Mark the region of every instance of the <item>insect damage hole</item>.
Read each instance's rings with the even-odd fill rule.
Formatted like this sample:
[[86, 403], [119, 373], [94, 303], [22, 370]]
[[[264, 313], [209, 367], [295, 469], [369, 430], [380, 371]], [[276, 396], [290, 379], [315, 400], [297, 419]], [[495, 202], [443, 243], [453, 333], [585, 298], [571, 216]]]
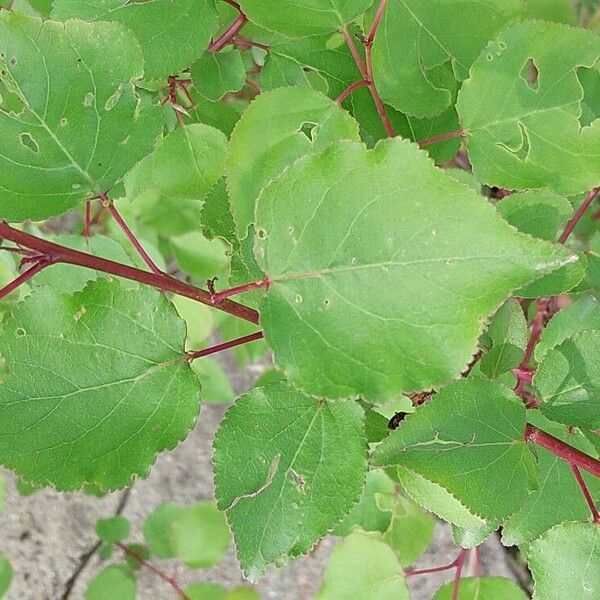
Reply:
[[314, 142], [317, 136], [318, 128], [317, 123], [305, 122], [300, 125], [297, 131], [302, 134], [312, 143]]
[[40, 150], [39, 146], [33, 137], [27, 132], [21, 132], [19, 136], [21, 144], [27, 148], [34, 153], [37, 154]]
[[539, 78], [539, 71], [535, 63], [534, 58], [528, 58], [523, 67], [520, 74], [521, 79], [525, 82], [530, 89], [537, 91], [539, 86], [538, 82]]

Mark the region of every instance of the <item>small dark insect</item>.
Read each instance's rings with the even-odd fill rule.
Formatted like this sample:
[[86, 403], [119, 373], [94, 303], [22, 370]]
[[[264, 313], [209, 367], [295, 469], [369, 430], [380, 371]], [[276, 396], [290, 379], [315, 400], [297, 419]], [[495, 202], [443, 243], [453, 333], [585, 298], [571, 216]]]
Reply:
[[215, 288], [215, 283], [218, 279], [218, 277], [214, 277], [212, 278], [207, 280], [207, 287], [209, 292], [213, 295], [216, 293]]
[[409, 413], [403, 412], [398, 412], [389, 420], [388, 424], [388, 428], [392, 430], [393, 430], [397, 429], [405, 418]]

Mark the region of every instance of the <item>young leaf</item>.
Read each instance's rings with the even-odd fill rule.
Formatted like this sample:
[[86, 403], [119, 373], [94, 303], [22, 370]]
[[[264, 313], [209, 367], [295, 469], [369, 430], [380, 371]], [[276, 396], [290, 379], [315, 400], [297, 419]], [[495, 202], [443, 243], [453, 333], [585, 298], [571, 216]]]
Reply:
[[6, 558], [2, 555], [0, 555], [0, 598], [2, 598], [9, 588], [12, 580], [13, 572], [12, 568], [10, 564]]
[[[438, 115], [450, 106], [452, 99], [451, 89], [455, 84], [445, 76], [440, 81], [438, 68], [450, 60], [455, 77], [460, 80], [465, 79], [471, 66], [488, 40], [493, 38], [501, 29], [521, 16], [522, 4], [521, 0], [462, 0], [458, 2], [448, 2], [444, 0], [390, 0], [380, 25], [373, 47], [373, 63], [374, 77], [383, 100], [397, 109], [410, 115], [423, 118]], [[469, 31], [468, 35], [456, 34], [461, 31]]]
[[344, 600], [351, 597], [363, 600], [408, 600], [408, 592], [402, 568], [396, 556], [389, 546], [383, 542], [378, 535], [356, 532], [345, 539], [336, 546], [329, 561], [320, 590], [314, 600]]
[[201, 502], [197, 504], [182, 510], [172, 523], [171, 528], [171, 540], [175, 556], [179, 558], [187, 565], [194, 568], [206, 568], [217, 564], [224, 556], [229, 546], [230, 535], [222, 512], [218, 510], [213, 502]]
[[[455, 600], [527, 600], [528, 597], [521, 588], [509, 579], [498, 577], [491, 577], [473, 578], [462, 578], [460, 582], [459, 593]], [[453, 593], [453, 583], [451, 582], [441, 587], [435, 594], [432, 600], [451, 600], [454, 598]]]
[[144, 2], [133, 2], [129, 0], [54, 0], [53, 18], [58, 20], [81, 19], [88, 21], [116, 21], [128, 27], [136, 36], [142, 49], [144, 57], [146, 80], [163, 80], [189, 66], [207, 47], [218, 26], [217, 14], [212, 0], [144, 0]]
[[236, 50], [231, 51], [207, 52], [193, 65], [191, 74], [195, 87], [200, 94], [209, 100], [216, 101], [223, 97], [226, 93], [240, 90], [244, 85], [246, 77], [245, 69], [240, 52]]
[[[284, 168], [303, 155], [326, 148], [329, 143], [341, 139], [358, 139], [358, 125], [354, 119], [323, 94], [309, 88], [279, 88], [258, 96], [244, 113], [233, 132], [226, 167], [232, 210], [237, 228], [238, 238], [246, 238], [248, 228], [254, 221], [255, 203], [263, 187], [282, 172]], [[281, 6], [276, 12], [282, 12]]]
[[0, 80], [18, 99], [18, 109], [0, 111], [0, 156], [2, 196], [0, 200], [0, 214], [7, 220], [39, 219], [58, 214], [110, 188], [137, 162], [149, 152], [162, 126], [161, 110], [138, 98], [131, 82], [144, 74], [142, 56], [136, 41], [125, 28], [115, 23], [88, 23], [73, 20], [63, 24], [26, 17], [17, 13], [2, 11], [0, 15]]
[[534, 600], [591, 600], [600, 596], [600, 526], [588, 523], [566, 523], [557, 525], [530, 544], [528, 551], [528, 561], [535, 583]]
[[323, 0], [303, 0], [300, 4], [294, 0], [240, 0], [240, 4], [245, 14], [256, 24], [267, 29], [291, 36], [298, 37], [333, 32], [363, 13], [374, 0], [328, 0], [324, 4]]
[[[407, 417], [400, 427], [378, 446], [373, 455], [374, 465], [387, 467], [400, 466], [411, 470], [446, 489], [474, 514], [492, 521], [499, 521], [517, 510], [526, 496], [535, 471], [535, 461], [524, 440], [523, 433], [526, 422], [524, 406], [511, 391], [499, 384], [480, 378], [470, 378], [453, 384], [443, 389], [413, 414]], [[505, 486], [508, 479], [511, 483], [510, 487]]]
[[243, 569], [250, 578], [255, 579], [261, 576], [268, 564], [287, 556], [296, 557], [304, 554], [344, 516], [358, 499], [364, 482], [366, 445], [363, 410], [354, 402], [335, 403], [306, 396], [290, 388], [284, 382], [254, 389], [239, 399], [227, 413], [214, 441], [214, 460], [216, 493], [220, 508], [225, 511], [234, 534], [239, 559]]
[[459, 94], [457, 107], [463, 126], [467, 130], [469, 154], [476, 175], [482, 183], [512, 189], [539, 188], [548, 187], [562, 193], [573, 194], [589, 190], [600, 183], [600, 130], [598, 123], [585, 127], [580, 123], [581, 103], [584, 95], [577, 71], [578, 67], [594, 67], [600, 58], [600, 40], [594, 33], [553, 23], [529, 21], [513, 26], [488, 45], [472, 68], [470, 77]]
[[196, 378], [183, 358], [184, 324], [171, 304], [152, 288], [141, 287], [132, 293], [114, 280], [106, 279], [91, 283], [83, 291], [72, 296], [61, 295], [50, 288], [40, 288], [15, 310], [0, 332], [0, 343], [11, 374], [0, 388], [0, 461], [33, 483], [54, 486], [62, 490], [76, 490], [88, 482], [106, 490], [121, 488], [129, 484], [134, 475], [145, 475], [158, 452], [171, 448], [184, 438], [194, 424], [198, 412], [199, 388]]
[[100, 540], [108, 544], [112, 544], [124, 540], [129, 536], [131, 527], [129, 520], [122, 516], [117, 516], [105, 519], [99, 519], [96, 524], [96, 532]]
[[457, 377], [473, 355], [484, 319], [510, 294], [511, 290], [573, 259], [565, 249], [515, 233], [483, 198], [434, 167], [432, 161], [412, 144], [398, 138], [380, 143], [370, 152], [359, 143], [337, 142], [320, 155], [310, 155], [298, 161], [264, 191], [257, 205], [257, 239], [255, 251], [260, 266], [271, 282], [260, 309], [265, 336], [289, 382], [309, 393], [334, 398], [360, 396], [379, 403], [402, 392], [428, 389]]
[[172, 504], [164, 504], [157, 507], [146, 519], [144, 523], [143, 530], [144, 538], [152, 554], [160, 558], [173, 558], [175, 555], [171, 535], [172, 524], [181, 515], [183, 508]]
[[600, 331], [585, 331], [567, 340], [555, 348], [547, 352], [534, 377], [534, 384], [543, 402], [540, 408], [543, 414], [552, 420], [586, 429], [596, 429], [600, 427]]
[[86, 591], [85, 600], [135, 600], [136, 594], [136, 582], [132, 574], [125, 568], [117, 566], [109, 566], [98, 573], [90, 582]]

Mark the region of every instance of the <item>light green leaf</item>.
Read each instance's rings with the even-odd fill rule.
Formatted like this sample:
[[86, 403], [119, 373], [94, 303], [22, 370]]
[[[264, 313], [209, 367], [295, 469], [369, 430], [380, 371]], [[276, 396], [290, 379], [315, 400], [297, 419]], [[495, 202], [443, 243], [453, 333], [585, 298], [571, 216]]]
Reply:
[[[387, 467], [400, 466], [412, 470], [451, 493], [474, 514], [492, 521], [498, 521], [515, 512], [521, 505], [527, 494], [535, 469], [534, 459], [523, 438], [526, 419], [524, 406], [509, 389], [499, 384], [480, 378], [470, 378], [453, 384], [443, 389], [411, 415], [375, 449], [372, 461], [375, 465]], [[511, 481], [509, 489], [505, 481]]]
[[125, 28], [115, 23], [88, 23], [73, 20], [63, 24], [26, 17], [13, 12], [1, 11], [0, 16], [0, 80], [17, 99], [18, 106], [0, 111], [2, 134], [0, 138], [0, 214], [7, 220], [39, 219], [58, 214], [111, 188], [136, 163], [149, 152], [162, 126], [161, 110], [138, 98], [132, 82], [143, 75], [142, 55], [136, 41]]
[[186, 337], [186, 349], [195, 350], [208, 339], [214, 328], [214, 312], [211, 308], [192, 299], [180, 296], [175, 296], [170, 299], [175, 306], [179, 315], [186, 323], [187, 334]]
[[218, 52], [205, 52], [199, 60], [193, 65], [191, 75], [195, 87], [200, 94], [209, 100], [216, 101], [228, 93], [240, 90], [245, 85], [246, 73], [240, 52], [236, 50], [222, 50]]
[[345, 600], [350, 597], [362, 600], [408, 600], [408, 592], [400, 563], [391, 548], [377, 535], [355, 532], [336, 546], [329, 561], [320, 590], [314, 600]]
[[222, 512], [218, 510], [214, 502], [201, 502], [190, 507], [183, 509], [177, 518], [172, 522], [171, 529], [172, 546], [176, 557], [180, 558], [186, 565], [195, 568], [205, 568], [210, 567], [220, 562], [229, 547], [230, 535]]
[[573, 0], [526, 0], [526, 17], [533, 19], [539, 19], [574, 25], [576, 24], [578, 15]]
[[305, 72], [301, 64], [293, 59], [275, 52], [269, 52], [264, 67], [261, 71], [260, 78], [261, 89], [265, 91], [287, 86], [310, 86]]
[[116, 566], [109, 566], [98, 573], [90, 582], [86, 591], [85, 600], [135, 600], [136, 594], [136, 582], [132, 574], [122, 567]]
[[[294, 161], [312, 151], [320, 151], [333, 141], [341, 139], [358, 139], [358, 125], [353, 118], [323, 94], [309, 88], [292, 87], [279, 89], [264, 93], [257, 97], [245, 112], [233, 132], [226, 168], [232, 210], [237, 228], [238, 237], [243, 240], [247, 235], [249, 225], [254, 222], [255, 203], [262, 188]], [[283, 11], [278, 7], [277, 12]]]
[[217, 278], [227, 280], [229, 264], [229, 258], [226, 246], [221, 239], [208, 240], [197, 230], [172, 238], [171, 244], [174, 255], [180, 268], [187, 274], [197, 278], [204, 286], [207, 279]]
[[225, 600], [261, 600], [261, 596], [252, 588], [243, 586], [234, 589], [227, 595]]
[[213, 403], [220, 404], [230, 404], [235, 398], [235, 394], [228, 376], [226, 372], [217, 361], [210, 358], [205, 357], [200, 360], [197, 360], [192, 363], [192, 369], [197, 375], [202, 384], [202, 396], [204, 404], [209, 404]]
[[207, 47], [218, 26], [217, 14], [212, 0], [146, 0], [142, 2], [133, 2], [129, 0], [54, 0], [53, 19], [64, 20], [76, 18], [88, 21], [116, 21], [128, 27], [136, 36], [141, 46], [144, 57], [146, 80], [165, 79], [192, 64]]
[[131, 528], [129, 520], [122, 516], [118, 515], [113, 517], [104, 519], [99, 519], [96, 523], [96, 534], [102, 541], [108, 544], [112, 544], [124, 540], [129, 536]]
[[515, 295], [522, 298], [536, 298], [553, 296], [565, 293], [571, 291], [584, 279], [588, 265], [588, 261], [585, 254], [580, 254], [577, 261], [573, 263], [565, 265], [553, 272], [516, 291]]
[[0, 461], [32, 483], [54, 486], [62, 490], [76, 490], [88, 482], [108, 491], [129, 485], [134, 475], [146, 475], [157, 453], [175, 446], [194, 425], [198, 413], [199, 389], [196, 378], [183, 358], [184, 324], [171, 304], [152, 288], [141, 287], [133, 293], [113, 280], [104, 279], [90, 284], [83, 291], [72, 296], [61, 295], [50, 288], [40, 288], [16, 308], [0, 332], [0, 343], [11, 374], [0, 388]]
[[528, 561], [535, 583], [534, 600], [592, 600], [600, 596], [600, 527], [594, 524], [572, 523], [562, 523], [547, 532], [533, 542], [528, 548]]
[[191, 600], [226, 600], [227, 596], [227, 590], [223, 586], [212, 583], [197, 583], [199, 584], [194, 584], [185, 589], [186, 596]]
[[146, 519], [144, 523], [143, 530], [144, 538], [152, 554], [163, 559], [175, 557], [175, 551], [173, 547], [171, 532], [173, 524], [181, 515], [183, 508], [172, 504], [164, 504], [157, 507]]
[[[499, 577], [489, 577], [477, 578], [472, 577], [461, 579], [457, 600], [527, 600], [528, 596], [511, 580]], [[454, 584], [451, 582], [441, 587], [435, 594], [432, 600], [451, 600], [453, 597], [453, 590]]]
[[[373, 63], [374, 77], [383, 100], [402, 112], [418, 117], [431, 117], [441, 113], [450, 106], [452, 99], [451, 89], [454, 85], [445, 74], [440, 78], [440, 67], [449, 61], [457, 79], [465, 79], [471, 66], [488, 40], [493, 38], [501, 29], [521, 16], [522, 0], [390, 0], [379, 28], [373, 47]], [[468, 31], [469, 35], [457, 35], [457, 31]]]
[[542, 360], [546, 353], [568, 339], [586, 330], [600, 330], [600, 305], [596, 297], [585, 295], [572, 304], [560, 310], [549, 322], [543, 332], [535, 351], [535, 358], [538, 362]]
[[214, 442], [214, 462], [216, 493], [220, 508], [224, 509], [234, 533], [240, 564], [247, 575], [253, 579], [260, 577], [268, 564], [287, 556], [296, 557], [304, 554], [344, 516], [358, 499], [364, 483], [366, 446], [363, 411], [355, 402], [334, 403], [309, 397], [291, 389], [284, 382], [254, 389], [239, 399], [227, 413]]
[[567, 340], [545, 354], [534, 378], [534, 385], [542, 401], [540, 408], [543, 414], [552, 420], [586, 429], [595, 429], [600, 427], [600, 331], [585, 331]]
[[581, 104], [585, 95], [576, 70], [580, 67], [597, 68], [600, 57], [600, 39], [592, 32], [551, 23], [528, 21], [508, 29], [486, 48], [472, 68], [470, 77], [459, 94], [457, 107], [463, 126], [467, 130], [469, 154], [475, 174], [482, 183], [513, 189], [541, 188], [548, 187], [562, 193], [573, 194], [586, 191], [600, 183], [600, 120], [584, 128], [580, 122]]
[[[264, 191], [258, 202], [256, 256], [271, 284], [260, 306], [261, 322], [277, 363], [292, 384], [310, 393], [334, 398], [360, 396], [380, 403], [402, 391], [420, 391], [447, 382], [459, 375], [474, 353], [484, 320], [515, 288], [573, 259], [565, 249], [515, 233], [483, 198], [434, 167], [427, 155], [406, 141], [398, 138], [380, 143], [370, 152], [359, 143], [337, 142], [320, 155], [310, 155], [298, 161]], [[469, 222], [469, 229], [457, 224]]]
[[478, 527], [466, 529], [455, 525], [452, 526], [452, 536], [456, 545], [462, 548], [473, 548], [482, 544], [498, 527], [496, 524], [490, 524], [486, 523]]
[[9, 588], [12, 580], [13, 572], [12, 568], [10, 564], [6, 558], [2, 555], [0, 555], [0, 598], [2, 598]]
[[328, 0], [324, 4], [323, 0], [303, 0], [300, 4], [294, 0], [240, 0], [241, 7], [250, 20], [264, 28], [290, 36], [302, 37], [303, 36], [333, 32], [363, 13], [374, 0]]

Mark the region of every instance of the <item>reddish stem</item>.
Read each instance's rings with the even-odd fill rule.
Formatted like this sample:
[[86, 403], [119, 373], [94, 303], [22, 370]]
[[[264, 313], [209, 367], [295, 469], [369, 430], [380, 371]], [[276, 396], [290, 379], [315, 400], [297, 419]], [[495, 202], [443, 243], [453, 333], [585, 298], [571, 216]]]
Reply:
[[536, 313], [533, 320], [531, 330], [530, 337], [527, 344], [522, 363], [521, 363], [520, 368], [526, 370], [530, 369], [530, 364], [532, 360], [535, 349], [543, 331], [545, 316], [548, 310], [549, 300], [545, 298], [542, 298], [538, 300]]
[[577, 482], [588, 505], [593, 518], [593, 522], [596, 524], [600, 524], [600, 514], [597, 508], [589, 490], [578, 467], [571, 463], [569, 465]]
[[83, 232], [83, 236], [89, 239], [91, 234], [91, 223], [92, 219], [91, 210], [91, 200], [87, 200], [85, 206], [85, 218]]
[[559, 439], [539, 429], [532, 425], [528, 424], [525, 430], [525, 439], [538, 445], [544, 448], [571, 465], [573, 465], [585, 470], [596, 477], [600, 478], [600, 461], [582, 452]]
[[365, 80], [369, 80], [367, 69], [365, 64], [351, 35], [346, 26], [344, 26], [341, 30], [347, 45], [356, 64], [361, 74]]
[[373, 79], [372, 56], [372, 43], [369, 43], [365, 48], [366, 57], [367, 77], [368, 81], [370, 82], [368, 87], [376, 107], [377, 112], [386, 132], [388, 137], [395, 137], [395, 132], [388, 115], [384, 104], [379, 94]]
[[373, 20], [369, 33], [365, 42], [366, 46], [371, 46], [374, 40], [382, 18], [384, 13], [387, 6], [388, 0], [381, 0]]
[[33, 277], [43, 269], [48, 266], [54, 261], [44, 256], [38, 259], [36, 263], [1, 289], [0, 290], [0, 300], [4, 298], [17, 289]]
[[445, 565], [433, 567], [429, 567], [420, 569], [407, 570], [405, 574], [406, 577], [427, 574], [449, 570], [458, 567], [462, 560], [464, 564], [464, 558], [463, 554], [467, 552], [465, 549], [461, 549], [460, 553], [454, 561]]
[[[70, 264], [85, 267], [154, 287], [160, 290], [174, 293], [194, 300], [209, 306], [213, 306], [210, 293], [163, 273], [157, 274], [142, 270], [53, 243], [11, 227], [8, 223], [0, 221], [0, 237], [14, 243], [36, 251], [45, 256], [52, 262]], [[241, 304], [225, 299], [216, 308], [222, 311], [253, 323], [258, 324], [259, 318], [257, 311]]]
[[242, 12], [240, 4], [237, 1], [233, 0], [222, 0], [226, 3], [230, 5], [240, 12]]
[[353, 92], [362, 87], [370, 85], [366, 79], [362, 79], [355, 82], [350, 85], [336, 98], [335, 102], [339, 105], [347, 99]]
[[189, 352], [188, 357], [189, 362], [207, 356], [255, 341], [262, 339], [264, 336], [263, 332], [258, 332], [233, 340], [226, 342], [201, 350]]
[[117, 542], [116, 546], [122, 550], [125, 554], [135, 560], [140, 565], [146, 568], [155, 575], [171, 587], [179, 596], [183, 600], [191, 600], [191, 599], [178, 584], [176, 580], [145, 560], [140, 554], [134, 551], [121, 542]]
[[247, 16], [240, 11], [240, 14], [222, 34], [217, 39], [212, 42], [208, 48], [208, 51], [214, 53], [220, 51], [223, 47], [232, 42], [235, 37], [248, 21]]
[[458, 130], [424, 139], [418, 142], [419, 147], [423, 148], [430, 145], [443, 142], [451, 139], [463, 137], [465, 135], [465, 131], [462, 129]]
[[481, 555], [479, 546], [476, 546], [473, 550], [474, 562], [473, 573], [475, 578], [481, 578], [482, 573], [481, 564]]
[[259, 289], [267, 289], [272, 281], [268, 278], [264, 279], [258, 280], [221, 291], [212, 295], [212, 304], [217, 305], [225, 299], [242, 293]]
[[161, 274], [160, 268], [159, 269], [140, 243], [119, 213], [114, 205], [108, 198], [106, 194], [102, 194], [99, 198], [102, 205], [107, 209], [142, 259], [154, 274]]
[[585, 213], [600, 193], [600, 186], [593, 188], [571, 219], [570, 219], [562, 233], [558, 239], [559, 243], [565, 243], [568, 238]]
[[458, 597], [463, 568], [468, 551], [467, 549], [461, 549], [461, 550], [457, 559], [456, 570], [453, 585], [451, 600], [458, 600]]

